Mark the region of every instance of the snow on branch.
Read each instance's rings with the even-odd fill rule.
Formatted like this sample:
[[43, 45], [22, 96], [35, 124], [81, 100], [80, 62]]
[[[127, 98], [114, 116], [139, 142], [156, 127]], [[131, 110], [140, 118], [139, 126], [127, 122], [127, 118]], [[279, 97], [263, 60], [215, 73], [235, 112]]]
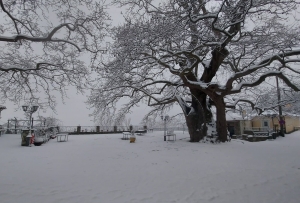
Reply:
[[0, 40], [1, 44], [0, 63], [0, 97], [6, 100], [17, 102], [27, 96], [34, 97], [41, 92], [45, 93], [46, 100], [50, 103], [55, 103], [54, 91], [60, 93], [63, 99], [66, 95], [69, 86], [75, 86], [78, 92], [81, 92], [91, 84], [89, 67], [93, 67], [102, 60], [100, 56], [104, 39], [107, 36], [109, 17], [105, 9], [104, 1], [82, 1], [78, 0], [66, 1], [6, 1], [0, 0], [1, 21], [0, 26]]
[[[289, 62], [295, 62], [296, 60], [286, 60], [285, 57], [294, 56], [300, 55], [300, 49], [297, 49], [292, 51], [286, 52], [282, 52], [282, 53], [271, 56], [268, 57], [262, 60], [258, 63], [255, 65], [253, 65], [246, 69], [242, 71], [236, 73], [228, 79], [227, 83], [226, 84], [226, 89], [231, 89], [234, 81], [235, 81], [239, 78], [249, 75], [262, 68], [264, 68], [266, 67], [275, 61], [279, 61], [282, 65], [284, 65]], [[300, 60], [298, 60], [296, 61], [300, 62]]]
[[21, 40], [26, 40], [34, 42], [62, 42], [70, 44], [76, 47], [78, 51], [82, 51], [81, 50], [75, 43], [68, 40], [61, 39], [52, 37], [61, 29], [65, 27], [66, 28], [71, 31], [75, 31], [79, 26], [80, 25], [73, 25], [69, 23], [63, 23], [65, 24], [61, 24], [54, 28], [48, 33], [45, 37], [31, 36], [19, 34], [11, 37], [1, 36], [0, 34], [0, 41], [11, 42], [17, 42]]
[[227, 94], [235, 94], [240, 92], [242, 88], [247, 87], [253, 87], [257, 86], [263, 82], [267, 77], [275, 76], [282, 79], [286, 84], [294, 90], [296, 91], [300, 91], [300, 89], [289, 80], [282, 72], [278, 71], [271, 71], [262, 75], [254, 81], [252, 82], [242, 82], [235, 87], [231, 89], [231, 91]]
[[52, 70], [48, 68], [50, 67], [55, 67], [57, 68], [62, 67], [61, 65], [48, 63], [47, 62], [41, 63], [36, 63], [35, 67], [23, 67], [4, 64], [0, 62], [0, 71], [10, 72], [8, 71], [19, 72], [26, 71], [28, 72], [33, 71], [37, 71], [43, 69], [45, 69]]

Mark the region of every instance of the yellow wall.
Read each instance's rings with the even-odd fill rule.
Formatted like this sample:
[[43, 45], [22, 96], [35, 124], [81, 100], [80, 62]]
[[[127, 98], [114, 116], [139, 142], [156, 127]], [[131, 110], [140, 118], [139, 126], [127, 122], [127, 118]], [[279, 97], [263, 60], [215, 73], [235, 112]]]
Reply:
[[[286, 132], [291, 132], [295, 129], [293, 128], [296, 127], [300, 126], [300, 123], [299, 118], [295, 117], [286, 117], [285, 119], [286, 123], [285, 124], [286, 128]], [[295, 119], [296, 118], [298, 119]]]
[[[274, 128], [273, 124], [279, 126], [279, 122], [277, 117], [273, 118], [273, 122], [272, 123], [272, 118], [267, 117], [263, 116], [257, 116], [252, 119], [252, 127], [257, 128], [261, 128], [264, 120], [269, 121], [269, 126], [272, 130]], [[285, 122], [286, 132], [288, 133], [293, 131], [294, 129], [294, 127], [296, 127], [300, 126], [300, 122], [299, 117], [287, 116], [285, 116]]]

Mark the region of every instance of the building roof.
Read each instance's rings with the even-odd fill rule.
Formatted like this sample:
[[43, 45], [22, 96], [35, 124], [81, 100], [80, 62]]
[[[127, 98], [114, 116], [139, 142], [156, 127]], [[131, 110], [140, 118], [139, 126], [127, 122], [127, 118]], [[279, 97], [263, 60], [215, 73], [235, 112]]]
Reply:
[[234, 121], [241, 120], [245, 120], [242, 115], [238, 114], [240, 113], [231, 112], [233, 111], [229, 111], [227, 112], [226, 113], [226, 121]]
[[[277, 116], [279, 115], [278, 111], [274, 110], [266, 110], [259, 115], [256, 113], [251, 115], [251, 118], [258, 117], [268, 117]], [[282, 112], [282, 115], [285, 116], [296, 117], [300, 117], [300, 115], [294, 114], [287, 112]]]

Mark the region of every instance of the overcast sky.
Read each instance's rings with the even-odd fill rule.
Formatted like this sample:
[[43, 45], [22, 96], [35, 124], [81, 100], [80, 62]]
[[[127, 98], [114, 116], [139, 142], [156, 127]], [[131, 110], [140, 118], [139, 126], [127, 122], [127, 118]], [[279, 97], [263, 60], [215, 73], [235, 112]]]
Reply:
[[[93, 117], [88, 116], [92, 113], [92, 109], [88, 109], [88, 107], [85, 103], [87, 100], [87, 95], [89, 94], [88, 90], [85, 95], [77, 94], [75, 88], [69, 86], [69, 90], [67, 94], [68, 98], [66, 98], [63, 104], [59, 94], [57, 97], [57, 102], [56, 113], [49, 110], [45, 112], [41, 110], [33, 114], [33, 117], [37, 118], [37, 114], [46, 117], [53, 117], [57, 118], [61, 120], [65, 126], [75, 126], [79, 125], [84, 126], [94, 126]], [[0, 105], [6, 105], [7, 109], [1, 112], [0, 124], [6, 123], [8, 119], [12, 119], [15, 117], [18, 119], [24, 119], [24, 113], [20, 107], [13, 105], [10, 101]], [[131, 120], [131, 125], [139, 125], [142, 119], [149, 109], [146, 105], [141, 104], [140, 107], [133, 109], [132, 114], [128, 115]], [[109, 11], [113, 21], [113, 25], [117, 25], [123, 22], [123, 18], [121, 14], [121, 8], [112, 7]], [[155, 2], [161, 2], [160, 0]]]
[[[86, 95], [77, 94], [75, 88], [69, 86], [68, 96], [65, 100], [65, 104], [63, 104], [60, 95], [57, 96], [57, 102], [58, 104], [56, 110], [56, 114], [49, 110], [47, 112], [43, 112], [43, 110], [39, 110], [32, 115], [36, 119], [38, 114], [45, 117], [52, 117], [52, 116], [61, 120], [65, 126], [75, 126], [79, 125], [84, 126], [94, 126], [93, 117], [89, 116], [92, 112], [85, 103], [87, 99], [88, 92], [87, 90]], [[24, 119], [24, 113], [22, 109], [14, 105], [10, 102], [5, 102], [7, 103], [1, 104], [7, 107], [7, 109], [2, 111], [1, 114], [0, 124], [6, 123], [8, 119], [14, 119], [15, 116], [18, 119]], [[132, 114], [127, 116], [131, 118], [131, 124], [135, 125], [139, 125], [143, 117], [149, 108], [143, 105], [139, 108], [135, 108]], [[113, 21], [113, 25], [117, 25], [123, 22], [123, 18], [121, 14], [121, 9], [113, 7], [109, 11]]]

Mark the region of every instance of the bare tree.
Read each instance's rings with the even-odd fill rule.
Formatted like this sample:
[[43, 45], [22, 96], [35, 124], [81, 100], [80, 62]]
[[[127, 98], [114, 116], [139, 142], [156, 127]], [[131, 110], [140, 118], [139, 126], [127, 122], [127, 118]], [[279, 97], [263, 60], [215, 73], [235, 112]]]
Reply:
[[299, 92], [294, 92], [291, 88], [284, 86], [283, 87], [276, 88], [278, 87], [269, 88], [262, 93], [259, 94], [255, 103], [254, 107], [256, 110], [257, 108], [259, 113], [264, 111], [265, 110], [273, 110], [276, 112], [278, 112], [279, 105], [285, 113], [299, 114], [300, 113], [299, 108], [299, 100], [300, 102]]
[[[294, 65], [300, 62], [299, 35], [298, 22], [294, 13], [298, 13], [298, 1], [256, 0], [227, 0], [219, 1], [197, 0], [173, 0], [165, 1], [165, 4], [155, 4], [147, 0], [115, 0], [127, 8], [126, 23], [114, 29], [115, 42], [111, 49], [112, 56], [108, 63], [104, 64], [98, 70], [102, 80], [92, 92], [88, 102], [95, 108], [94, 116], [101, 115], [102, 111], [115, 106], [121, 98], [127, 97], [129, 101], [124, 105], [119, 114], [120, 118], [129, 112], [131, 108], [141, 102], [146, 103], [153, 108], [147, 116], [159, 113], [179, 103], [184, 112], [190, 136], [192, 142], [199, 142], [206, 134], [205, 123], [212, 121], [212, 114], [208, 106], [215, 105], [217, 118], [216, 125], [219, 140], [223, 142], [227, 140], [226, 120], [225, 111], [227, 107], [226, 98], [259, 85], [268, 77], [276, 76], [282, 79], [286, 85], [295, 90], [299, 90], [294, 77], [299, 74]], [[237, 99], [235, 104], [242, 100]], [[228, 107], [233, 107], [231, 102]]]
[[40, 123], [40, 126], [53, 127], [62, 126], [62, 121], [54, 117], [48, 117], [38, 116], [38, 117], [37, 121], [38, 119]]
[[98, 64], [100, 56], [103, 51], [103, 42], [108, 24], [109, 17], [105, 11], [104, 1], [80, 0], [68, 0], [62, 1], [58, 0], [50, 1], [34, 0], [36, 1], [22, 0], [0, 0], [0, 16], [1, 20], [0, 29], [0, 45], [1, 49], [0, 56], [0, 97], [2, 102], [7, 100], [17, 102], [25, 98], [38, 97], [39, 92], [45, 93], [48, 104], [52, 107], [56, 99], [53, 95], [53, 91], [59, 91], [63, 97], [67, 91], [66, 87], [71, 85], [76, 87], [78, 91], [82, 91], [86, 86], [89, 80], [90, 67], [94, 67]]

